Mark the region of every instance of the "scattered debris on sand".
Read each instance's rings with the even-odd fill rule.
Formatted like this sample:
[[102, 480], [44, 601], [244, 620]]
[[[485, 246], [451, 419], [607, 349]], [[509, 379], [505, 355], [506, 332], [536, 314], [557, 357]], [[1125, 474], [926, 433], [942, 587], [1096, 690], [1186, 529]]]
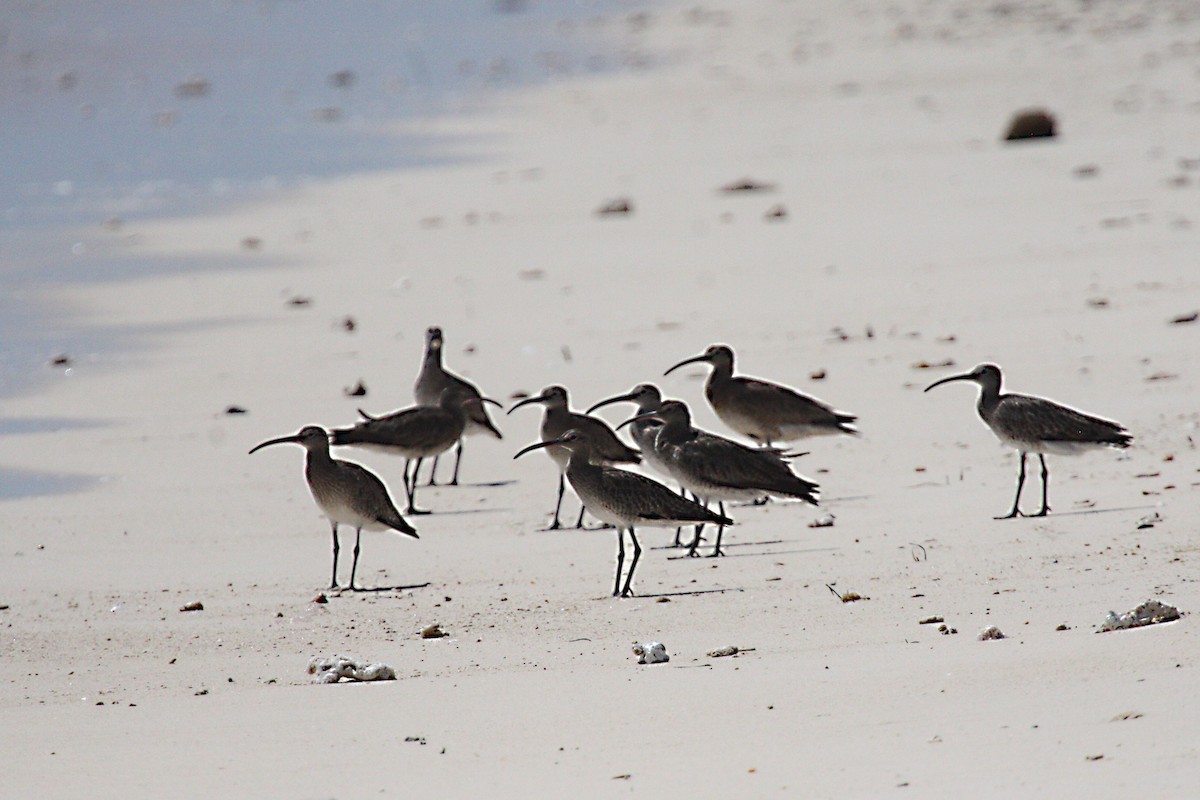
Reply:
[[313, 657], [308, 664], [308, 673], [314, 676], [313, 683], [336, 683], [343, 678], [354, 681], [396, 680], [395, 670], [389, 665], [384, 663], [370, 663], [338, 655], [331, 658]]
[[759, 181], [749, 177], [736, 180], [721, 187], [720, 191], [724, 193], [741, 193], [764, 192], [772, 191], [776, 188], [775, 184]]
[[833, 584], [826, 584], [827, 588], [843, 603], [847, 603], [870, 599], [869, 597], [861, 595], [859, 593], [851, 591], [844, 593], [839, 592], [835, 589]]
[[1119, 615], [1114, 611], [1110, 611], [1098, 632], [1105, 632], [1133, 628], [1174, 621], [1181, 617], [1181, 612], [1175, 607], [1153, 599], [1149, 599], [1130, 611]]
[[659, 642], [652, 641], [643, 643], [634, 643], [632, 650], [635, 655], [638, 656], [638, 664], [651, 664], [665, 662], [669, 661], [669, 656], [664, 645]]
[[606, 203], [597, 209], [596, 213], [601, 216], [612, 215], [626, 215], [632, 213], [633, 208], [632, 201], [627, 198], [617, 198]]
[[444, 638], [450, 635], [442, 629], [439, 623], [434, 623], [421, 630], [420, 635], [422, 639], [429, 639]]
[[740, 653], [753, 652], [757, 648], [740, 648], [732, 645], [713, 650], [706, 653], [707, 657], [716, 658], [734, 656]]
[[1029, 109], [1015, 114], [1010, 122], [1004, 137], [1004, 141], [1015, 141], [1038, 138], [1051, 138], [1057, 135], [1056, 119], [1045, 109]]

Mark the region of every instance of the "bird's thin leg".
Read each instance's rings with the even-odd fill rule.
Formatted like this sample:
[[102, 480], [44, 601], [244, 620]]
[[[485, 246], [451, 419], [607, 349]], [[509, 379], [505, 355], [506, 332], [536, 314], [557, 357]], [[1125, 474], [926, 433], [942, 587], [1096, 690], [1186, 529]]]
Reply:
[[[694, 533], [692, 541], [687, 546], [686, 556], [690, 557], [698, 557], [697, 549], [699, 545], [703, 540], [702, 533], [705, 524], [701, 523], [694, 526]], [[702, 501], [699, 496], [693, 495], [695, 501], [707, 509], [708, 505], [707, 501]]]
[[450, 485], [454, 485], [457, 486], [459, 482], [459, 471], [463, 447], [463, 441], [461, 438], [458, 442], [455, 453], [456, 453], [455, 464]]
[[[764, 496], [757, 498], [752, 501], [752, 504], [756, 506], [766, 505], [771, 499], [769, 495], [764, 495]], [[763, 449], [770, 450], [773, 446], [772, 442], [768, 441], [763, 441], [759, 443]]]
[[559, 514], [565, 490], [565, 476], [560, 471], [557, 499], [553, 520], [547, 529], [556, 530], [560, 528], [561, 524], [559, 518]]
[[[724, 525], [718, 525], [718, 531], [715, 545], [713, 550], [709, 557], [719, 557], [724, 555], [720, 548], [724, 527]], [[721, 516], [725, 517], [725, 511], [723, 501], [718, 501], [718, 510]]]
[[426, 486], [434, 486], [438, 485], [436, 479], [436, 474], [439, 456], [435, 456], [431, 466]]
[[338, 589], [337, 578], [337, 565], [340, 547], [337, 530], [338, 526], [336, 522], [331, 521], [332, 543], [333, 564], [330, 590]]
[[618, 526], [616, 529], [618, 543], [616, 562], [616, 569], [613, 596], [619, 596], [621, 587], [621, 577], [625, 551], [624, 548], [624, 529]]
[[1026, 475], [1026, 459], [1027, 453], [1024, 451], [1019, 451], [1019, 468], [1016, 495], [1013, 506], [1008, 514], [995, 519], [1007, 519], [1019, 516], [1023, 516], [1019, 509], [1019, 502], [1023, 485]]
[[[682, 527], [677, 527], [675, 530], [674, 540], [671, 546], [677, 548], [682, 546], [681, 538], [682, 532]], [[680, 489], [680, 496], [686, 499], [687, 495], [687, 491], [681, 484]]]
[[410, 477], [412, 462], [411, 459], [406, 458], [404, 464], [403, 481], [406, 498], [409, 507], [411, 510], [413, 497], [412, 484]]
[[415, 515], [430, 514], [429, 510], [419, 509], [415, 507], [415, 496], [417, 485], [417, 478], [423, 457], [419, 457], [415, 461], [414, 467], [413, 467], [408, 500], [408, 506], [406, 513]]
[[633, 553], [631, 562], [621, 594], [622, 597], [629, 597], [634, 595], [631, 587], [635, 569], [641, 554], [642, 549], [636, 535], [635, 529], [631, 526], [629, 530], [630, 537], [633, 545]]
[[351, 574], [349, 587], [351, 591], [357, 591], [358, 589], [355, 584], [355, 579], [357, 564], [360, 552], [361, 527], [356, 529], [356, 538], [353, 550], [352, 570]]
[[582, 505], [581, 506], [577, 521], [574, 527], [576, 529], [581, 529], [584, 527], [583, 523], [586, 507]]
[[1042, 492], [1042, 504], [1041, 508], [1034, 516], [1046, 516], [1049, 510], [1048, 501], [1048, 469], [1043, 453], [1038, 454], [1041, 466]]

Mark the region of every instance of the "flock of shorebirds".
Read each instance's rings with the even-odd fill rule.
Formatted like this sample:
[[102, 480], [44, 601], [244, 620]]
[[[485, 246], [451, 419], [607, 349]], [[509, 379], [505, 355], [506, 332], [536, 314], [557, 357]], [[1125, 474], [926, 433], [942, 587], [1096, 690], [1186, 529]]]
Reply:
[[[658, 388], [646, 382], [625, 393], [596, 402], [585, 413], [571, 412], [566, 388], [551, 386], [514, 404], [507, 413], [532, 403], [544, 406], [540, 440], [519, 451], [514, 458], [543, 448], [559, 468], [557, 499], [550, 529], [561, 528], [559, 514], [568, 481], [582, 503], [576, 527], [582, 527], [584, 510], [616, 529], [618, 542], [613, 596], [631, 597], [634, 572], [642, 551], [635, 529], [647, 526], [676, 528], [674, 544], [697, 556], [704, 525], [717, 528], [711, 556], [720, 556], [723, 529], [734, 522], [726, 514], [725, 501], [763, 502], [770, 497], [794, 498], [817, 506], [818, 484], [794, 472], [789, 461], [799, 454], [782, 449], [791, 442], [820, 435], [856, 435], [855, 416], [837, 411], [822, 401], [776, 383], [734, 375], [734, 352], [726, 345], [713, 345], [700, 355], [677, 362], [664, 375], [690, 363], [706, 363], [712, 368], [704, 388], [707, 400], [725, 425], [756, 443], [753, 447], [692, 426], [689, 407], [680, 400], [664, 400]], [[457, 448], [451, 484], [457, 484], [464, 438], [476, 434], [502, 435], [488, 415], [487, 405], [503, 406], [443, 366], [443, 331], [435, 326], [427, 330], [425, 355], [414, 388], [416, 405], [381, 417], [365, 414], [354, 426], [329, 430], [315, 426], [258, 444], [250, 452], [278, 443], [298, 443], [307, 450], [305, 477], [315, 501], [330, 522], [333, 542], [332, 590], [338, 588], [339, 525], [356, 529], [349, 588], [354, 591], [362, 530], [392, 530], [416, 538], [417, 533], [394, 504], [384, 483], [364, 466], [331, 457], [330, 445], [366, 447], [404, 456], [405, 514], [429, 514], [416, 506], [419, 468], [425, 459], [433, 459], [427, 485], [435, 485], [438, 456]], [[954, 381], [970, 381], [979, 385], [978, 413], [995, 435], [1020, 453], [1016, 495], [1011, 510], [1000, 519], [1019, 516], [1027, 453], [1037, 453], [1041, 465], [1042, 503], [1034, 517], [1048, 514], [1048, 470], [1044, 454], [1070, 455], [1101, 447], [1127, 448], [1133, 439], [1122, 426], [1039, 397], [1002, 392], [1000, 368], [984, 363], [969, 372], [939, 379], [924, 390]], [[626, 445], [605, 421], [590, 414], [601, 407], [620, 402], [634, 403], [637, 412], [616, 429], [628, 427], [636, 448]], [[661, 482], [615, 465], [640, 463], [680, 486], [678, 493]], [[633, 549], [627, 569], [624, 565], [626, 530]], [[690, 541], [682, 542], [682, 529], [694, 525]]]

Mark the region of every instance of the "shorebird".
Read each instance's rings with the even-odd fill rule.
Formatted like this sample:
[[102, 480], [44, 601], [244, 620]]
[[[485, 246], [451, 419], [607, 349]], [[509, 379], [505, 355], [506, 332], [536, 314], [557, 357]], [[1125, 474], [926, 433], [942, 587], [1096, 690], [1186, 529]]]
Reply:
[[808, 437], [843, 433], [857, 435], [854, 425], [856, 416], [839, 412], [821, 401], [781, 385], [743, 376], [733, 377], [734, 353], [727, 345], [712, 345], [702, 354], [679, 362], [666, 371], [666, 375], [687, 364], [702, 362], [711, 365], [712, 369], [705, 386], [705, 395], [718, 417], [733, 430], [767, 446], [780, 442], [789, 442]]
[[[665, 477], [671, 477], [670, 466], [659, 458], [654, 446], [657, 433], [662, 425], [661, 421], [648, 416], [629, 425], [632, 437], [640, 452], [646, 466]], [[643, 383], [636, 386], [628, 393], [607, 398], [595, 403], [586, 412], [589, 416], [602, 407], [621, 402], [631, 402], [636, 404], [638, 417], [658, 411], [663, 401], [660, 390], [653, 384]]]
[[[657, 411], [635, 417], [623, 424], [634, 424], [640, 419], [657, 419], [663, 423], [656, 436], [655, 447], [659, 457], [666, 462], [676, 480], [705, 504], [716, 501], [721, 515], [725, 514], [724, 501], [742, 500], [755, 501], [767, 495], [797, 498], [816, 506], [818, 485], [792, 472], [783, 455], [773, 449], [747, 447], [737, 442], [693, 427], [688, 407], [682, 401], [668, 400]], [[712, 557], [723, 555], [720, 546], [724, 527], [719, 527]], [[688, 555], [694, 556], [700, 539], [698, 530], [696, 537], [689, 546]]]
[[359, 414], [364, 418], [350, 428], [332, 430], [331, 443], [336, 446], [359, 446], [405, 456], [404, 478], [407, 503], [405, 513], [418, 515], [431, 513], [415, 506], [417, 475], [422, 460], [443, 453], [461, 439], [469, 414], [481, 407], [479, 398], [465, 395], [459, 387], [449, 387], [442, 393], [437, 406], [415, 406], [380, 417], [371, 416], [360, 409]]
[[355, 585], [355, 575], [360, 552], [361, 530], [393, 530], [413, 538], [419, 538], [416, 530], [400, 515], [382, 481], [374, 474], [358, 464], [332, 458], [329, 449], [329, 435], [322, 427], [306, 426], [296, 434], [263, 441], [250, 450], [251, 454], [270, 445], [289, 443], [301, 444], [306, 450], [305, 477], [315, 502], [331, 523], [333, 563], [330, 589], [337, 589], [337, 565], [340, 548], [337, 527], [342, 524], [355, 528], [356, 533], [349, 590], [360, 591]]
[[[508, 414], [525, 405], [541, 402], [545, 409], [540, 430], [542, 441], [554, 440], [573, 428], [589, 438], [591, 452], [604, 464], [626, 463], [639, 464], [640, 454], [620, 441], [611, 427], [601, 419], [569, 411], [568, 391], [561, 386], [548, 386], [538, 395], [521, 400], [508, 410]], [[548, 529], [560, 529], [559, 513], [565, 490], [564, 474], [570, 457], [566, 448], [550, 447], [547, 452], [560, 471], [556, 505], [553, 520]], [[586, 507], [586, 501], [581, 509], [575, 528], [581, 528]]]
[[[647, 383], [636, 385], [629, 393], [608, 398], [594, 404], [585, 413], [590, 414], [602, 407], [619, 402], [633, 402], [637, 408], [637, 415], [641, 418], [630, 423], [631, 435], [642, 456], [644, 464], [663, 477], [674, 479], [670, 466], [659, 454], [655, 446], [656, 436], [663, 423], [659, 420], [646, 415], [658, 410], [663, 401], [661, 393], [657, 386]], [[672, 547], [681, 547], [682, 528], [676, 528]], [[686, 488], [680, 486], [680, 495], [687, 497]]]
[[[538, 448], [561, 448], [568, 453], [566, 475], [581, 500], [598, 519], [617, 528], [618, 545], [613, 596], [627, 597], [632, 595], [632, 580], [642, 549], [638, 541], [635, 528], [641, 525], [672, 527], [695, 523], [734, 524], [729, 518], [714, 513], [699, 504], [678, 495], [665, 486], [645, 476], [599, 463], [603, 456], [597, 451], [591, 433], [572, 429], [560, 436], [528, 446], [516, 454], [515, 458]], [[633, 550], [631, 562], [623, 584], [621, 579], [625, 555], [624, 530], [629, 532]]]
[[[488, 432], [498, 439], [502, 439], [502, 435], [492, 422], [483, 404], [489, 403], [503, 409], [502, 403], [484, 396], [474, 384], [446, 370], [443, 365], [442, 356], [444, 342], [441, 328], [435, 326], [427, 329], [425, 355], [414, 385], [414, 397], [416, 404], [424, 406], [437, 406], [444, 391], [451, 388], [459, 390], [466, 396], [479, 399], [481, 404], [468, 409], [467, 422], [456, 448], [456, 456], [451, 485], [457, 485], [464, 437]], [[428, 485], [436, 485], [436, 471], [439, 456], [435, 455], [430, 471]]]
[[996, 519], [1006, 519], [1024, 515], [1019, 508], [1020, 498], [1026, 474], [1026, 453], [1037, 452], [1041, 467], [1042, 491], [1042, 507], [1033, 516], [1045, 516], [1048, 512], [1048, 470], [1044, 454], [1077, 455], [1087, 450], [1107, 447], [1128, 448], [1132, 442], [1132, 436], [1118, 423], [1093, 416], [1041, 397], [1001, 392], [1002, 374], [998, 366], [985, 363], [964, 374], [945, 377], [926, 387], [925, 392], [940, 385], [955, 381], [973, 381], [981, 388], [976, 408], [981, 418], [1001, 442], [1017, 449], [1020, 455], [1016, 494], [1010, 513]]

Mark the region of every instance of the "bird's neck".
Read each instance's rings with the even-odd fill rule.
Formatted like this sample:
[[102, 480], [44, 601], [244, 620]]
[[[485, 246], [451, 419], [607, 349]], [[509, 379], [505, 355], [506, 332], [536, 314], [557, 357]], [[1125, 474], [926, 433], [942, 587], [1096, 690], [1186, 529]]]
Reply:
[[567, 467], [567, 476], [573, 480], [584, 479], [597, 475], [602, 471], [602, 467], [592, 462], [592, 452], [585, 450], [570, 451]]
[[436, 348], [430, 347], [426, 349], [423, 365], [426, 368], [442, 369], [442, 353], [441, 348]]
[[664, 422], [660, 430], [658, 435], [664, 441], [673, 444], [677, 444], [684, 441], [689, 437], [691, 429], [689, 422], [681, 419], [676, 418]]
[[981, 384], [979, 397], [977, 403], [977, 409], [979, 414], [985, 421], [990, 419], [999, 405], [1001, 397], [1000, 389], [998, 386]]
[[318, 470], [333, 463], [333, 459], [330, 453], [329, 446], [307, 449], [306, 456], [306, 475], [311, 474], [313, 470]]

